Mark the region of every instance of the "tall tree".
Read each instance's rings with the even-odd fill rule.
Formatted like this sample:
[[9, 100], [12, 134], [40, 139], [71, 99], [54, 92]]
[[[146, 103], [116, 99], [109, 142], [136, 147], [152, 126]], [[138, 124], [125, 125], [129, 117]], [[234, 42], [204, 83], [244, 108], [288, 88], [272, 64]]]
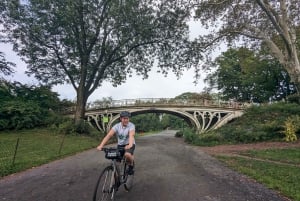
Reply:
[[250, 47], [260, 47], [260, 43], [265, 43], [273, 55], [284, 67], [288, 73], [292, 82], [296, 85], [298, 93], [300, 92], [300, 81], [299, 44], [299, 33], [296, 31], [300, 24], [300, 1], [296, 0], [200, 0], [202, 1], [196, 0], [194, 1], [196, 8], [196, 15], [195, 17], [201, 21], [203, 25], [211, 28], [212, 32], [208, 35], [199, 37], [198, 41], [200, 45], [208, 50], [211, 50], [223, 41], [231, 42], [235, 41], [239, 42], [242, 40]]
[[[2, 27], [4, 23], [7, 16], [9, 1], [4, 0], [0, 2], [0, 42], [2, 43], [7, 42], [6, 39], [6, 35], [3, 31]], [[1, 46], [0, 51], [0, 73], [4, 75], [9, 75], [15, 72], [14, 71], [15, 64], [6, 60], [5, 55], [2, 51], [3, 50]], [[1, 75], [0, 77], [1, 79]]]
[[77, 92], [77, 100], [75, 118], [77, 122], [84, 117], [85, 107], [89, 96], [101, 85], [104, 80], [109, 81], [114, 85], [118, 85], [124, 82], [134, 71], [146, 78], [156, 58], [163, 73], [167, 74], [170, 69], [179, 75], [181, 70], [198, 64], [198, 59], [190, 59], [198, 55], [198, 51], [193, 51], [192, 46], [189, 42], [189, 36], [187, 22], [189, 18], [189, 12], [185, 10], [186, 6], [181, 2], [170, 0], [159, 1], [145, 0], [45, 0], [29, 0], [24, 4], [17, 5], [12, 12], [10, 24], [14, 24], [11, 35], [14, 40], [14, 48], [22, 57], [28, 65], [28, 74], [34, 74], [36, 78], [48, 84], [55, 84], [70, 83]]
[[252, 51], [246, 48], [240, 48], [238, 49], [229, 49], [220, 56], [215, 59], [214, 66], [217, 70], [210, 74], [209, 74], [205, 80], [209, 84], [211, 88], [216, 88], [221, 91], [225, 99], [234, 99], [240, 101], [244, 101], [267, 102], [271, 98], [277, 100], [279, 100], [294, 92], [290, 83], [290, 79], [287, 73], [279, 63], [275, 60], [262, 54], [257, 55]]

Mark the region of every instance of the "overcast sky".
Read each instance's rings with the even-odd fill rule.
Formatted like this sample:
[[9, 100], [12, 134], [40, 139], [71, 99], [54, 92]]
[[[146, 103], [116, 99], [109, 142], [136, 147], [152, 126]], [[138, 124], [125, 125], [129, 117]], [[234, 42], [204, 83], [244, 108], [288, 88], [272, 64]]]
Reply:
[[[100, 87], [89, 97], [88, 102], [90, 102], [101, 99], [105, 97], [111, 97], [115, 100], [124, 99], [151, 98], [172, 98], [186, 92], [195, 92], [199, 93], [202, 92], [205, 86], [202, 80], [206, 77], [204, 73], [201, 77], [201, 80], [199, 80], [197, 85], [193, 84], [194, 78], [194, 74], [193, 69], [184, 72], [182, 76], [178, 79], [171, 71], [166, 77], [156, 72], [155, 67], [149, 74], [149, 79], [144, 80], [139, 76], [134, 76], [127, 79], [126, 83], [123, 84], [117, 87], [113, 87], [111, 83], [106, 82]], [[20, 59], [12, 50], [12, 46], [9, 44], [1, 44], [0, 51], [4, 52], [7, 60], [16, 63], [17, 66], [16, 71], [13, 76], [7, 77], [9, 80], [14, 81], [12, 80], [18, 81], [22, 83], [31, 85], [37, 83], [33, 76], [29, 77], [23, 73], [26, 71], [26, 64], [20, 60]], [[59, 93], [61, 99], [75, 100], [76, 96], [75, 91], [72, 86], [62, 85], [54, 86], [53, 90]], [[202, 33], [201, 29], [193, 23], [191, 27], [191, 35], [194, 37]]]

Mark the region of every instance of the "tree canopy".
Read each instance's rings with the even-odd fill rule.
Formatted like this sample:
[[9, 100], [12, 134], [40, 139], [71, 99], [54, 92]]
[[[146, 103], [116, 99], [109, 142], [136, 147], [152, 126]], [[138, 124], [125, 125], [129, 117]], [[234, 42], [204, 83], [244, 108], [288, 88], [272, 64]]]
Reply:
[[[9, 75], [15, 72], [14, 71], [15, 64], [6, 60], [4, 52], [0, 51], [0, 78], [2, 77], [1, 74], [5, 75]], [[6, 36], [2, 29], [2, 27], [4, 23], [7, 16], [8, 1], [4, 0], [0, 2], [0, 41], [1, 43], [6, 42]]]
[[261, 53], [257, 55], [252, 51], [246, 48], [241, 48], [237, 49], [230, 49], [215, 59], [214, 66], [217, 70], [208, 75], [205, 81], [209, 84], [210, 88], [216, 88], [221, 91], [225, 99], [233, 99], [241, 101], [268, 102], [270, 99], [275, 100], [280, 100], [290, 94], [294, 93], [294, 89], [290, 82], [290, 78], [284, 68], [275, 60]]
[[296, 0], [221, 0], [201, 0], [203, 1], [194, 0], [193, 2], [196, 9], [196, 13], [195, 18], [201, 21], [202, 24], [211, 30], [210, 34], [204, 36], [200, 36], [197, 40], [201, 47], [209, 51], [213, 51], [221, 42], [226, 41], [231, 45], [235, 42], [237, 44], [246, 43], [249, 48], [259, 48], [263, 42], [275, 58], [281, 63], [288, 73], [292, 81], [296, 86], [299, 94], [300, 86], [299, 41], [299, 33], [298, 31], [300, 23], [300, 1]]
[[135, 72], [145, 78], [156, 60], [163, 73], [167, 74], [171, 70], [179, 76], [182, 70], [193, 66], [197, 67], [201, 52], [193, 50], [194, 44], [190, 43], [187, 22], [190, 16], [189, 12], [181, 1], [167, 0], [163, 1], [133, 0], [67, 0], [29, 0], [24, 4], [16, 4], [10, 9], [11, 19], [7, 23], [11, 25], [10, 35], [14, 43], [14, 48], [28, 65], [28, 74], [34, 74], [37, 79], [49, 84], [71, 83], [77, 93], [77, 99], [76, 118], [82, 118], [84, 114], [84, 108], [90, 95], [101, 85], [104, 80], [109, 81], [114, 85], [118, 85], [125, 81], [128, 76]]

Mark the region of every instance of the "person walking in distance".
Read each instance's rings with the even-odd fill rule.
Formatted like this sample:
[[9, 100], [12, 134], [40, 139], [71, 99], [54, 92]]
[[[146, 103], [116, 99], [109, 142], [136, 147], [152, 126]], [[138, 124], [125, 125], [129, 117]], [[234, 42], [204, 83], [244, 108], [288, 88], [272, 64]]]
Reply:
[[134, 173], [134, 159], [135, 141], [135, 137], [134, 139], [135, 133], [135, 126], [132, 122], [128, 121], [131, 116], [130, 112], [126, 111], [122, 111], [120, 114], [120, 122], [114, 125], [111, 129], [103, 139], [101, 143], [97, 146], [97, 150], [102, 150], [102, 149], [106, 144], [109, 140], [111, 138], [115, 135], [116, 135], [118, 142], [118, 148], [125, 148], [125, 152], [124, 155], [129, 166], [128, 171], [128, 175], [133, 175]]

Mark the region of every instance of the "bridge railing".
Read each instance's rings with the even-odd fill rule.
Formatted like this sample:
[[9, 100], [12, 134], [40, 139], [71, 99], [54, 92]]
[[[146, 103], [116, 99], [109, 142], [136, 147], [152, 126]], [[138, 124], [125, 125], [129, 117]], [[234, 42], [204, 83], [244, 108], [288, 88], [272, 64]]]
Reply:
[[190, 99], [186, 100], [184, 99], [162, 98], [141, 98], [139, 99], [129, 99], [115, 100], [97, 103], [98, 104], [89, 104], [87, 108], [87, 110], [94, 109], [101, 109], [105, 108], [122, 107], [135, 106], [156, 105], [170, 105], [197, 106], [214, 107], [231, 108], [242, 109], [246, 107], [246, 104], [233, 101], [209, 100], [207, 99]]

